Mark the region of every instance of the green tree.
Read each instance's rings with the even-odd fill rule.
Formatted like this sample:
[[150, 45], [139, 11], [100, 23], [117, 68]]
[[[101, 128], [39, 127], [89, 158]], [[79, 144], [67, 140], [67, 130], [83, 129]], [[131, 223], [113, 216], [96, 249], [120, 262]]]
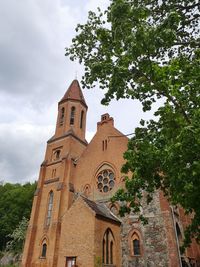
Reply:
[[22, 252], [23, 247], [26, 235], [26, 233], [28, 225], [29, 220], [26, 218], [24, 216], [12, 233], [7, 236], [10, 238], [11, 238], [11, 240], [7, 242], [6, 246], [6, 250], [14, 254], [21, 254]]
[[[142, 103], [144, 112], [150, 110], [153, 104], [162, 98], [164, 102], [155, 113], [155, 118], [148, 121], [141, 120], [141, 127], [136, 128], [134, 137], [130, 140], [127, 151], [124, 156], [126, 160], [123, 171], [133, 173], [132, 179], [126, 179], [126, 190], [119, 190], [116, 199], [128, 201], [135, 211], [139, 210], [144, 189], [147, 193], [147, 202], [151, 201], [153, 193], [160, 188], [172, 204], [180, 204], [188, 214], [192, 214], [192, 221], [185, 233], [185, 245], [189, 245], [191, 236], [200, 241], [200, 125], [200, 20], [200, 2], [196, 0], [111, 0], [108, 8], [103, 13], [99, 8], [97, 13], [89, 12], [88, 20], [85, 25], [78, 25], [76, 29], [77, 35], [72, 41], [72, 46], [66, 49], [66, 53], [72, 60], [79, 59], [79, 63], [84, 63], [85, 69], [85, 74], [82, 82], [84, 86], [90, 88], [98, 82], [101, 88], [106, 90], [102, 103], [107, 105], [112, 98], [125, 98], [138, 99]], [[128, 207], [123, 207], [123, 212], [129, 211]]]
[[7, 242], [12, 239], [9, 235], [14, 231], [19, 223], [23, 217], [29, 218], [31, 210], [33, 195], [36, 188], [36, 183], [31, 184], [27, 183], [23, 185], [6, 183], [6, 184], [0, 186], [0, 250], [5, 249]]

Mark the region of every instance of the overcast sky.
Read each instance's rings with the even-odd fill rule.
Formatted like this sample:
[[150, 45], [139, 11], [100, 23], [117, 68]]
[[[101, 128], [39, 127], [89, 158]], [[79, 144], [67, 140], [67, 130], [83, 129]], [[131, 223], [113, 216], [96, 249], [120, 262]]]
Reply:
[[[79, 81], [83, 73], [82, 67], [65, 57], [65, 47], [70, 45], [72, 39], [75, 34], [75, 26], [79, 23], [84, 23], [87, 18], [87, 14], [89, 10], [95, 10], [97, 6], [104, 7], [108, 6], [109, 0], [13, 0], [0, 0], [0, 121], [0, 181], [9, 182], [20, 182], [35, 181], [38, 177], [39, 167], [44, 158], [44, 154], [47, 140], [52, 136], [54, 132], [57, 113], [57, 104], [75, 77], [76, 73]], [[89, 141], [96, 130], [96, 124], [100, 119], [101, 114], [108, 112], [115, 120], [115, 126], [125, 134], [131, 133], [138, 124], [142, 115], [140, 103], [126, 100], [120, 101], [112, 101], [109, 107], [101, 106], [100, 102], [103, 92], [98, 88], [90, 90], [83, 90], [86, 101], [89, 107], [87, 119], [87, 138]]]

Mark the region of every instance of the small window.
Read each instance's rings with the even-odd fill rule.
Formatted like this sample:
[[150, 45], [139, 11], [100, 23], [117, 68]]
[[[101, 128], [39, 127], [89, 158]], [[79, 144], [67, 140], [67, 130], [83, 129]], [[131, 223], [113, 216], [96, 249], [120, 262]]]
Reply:
[[56, 169], [53, 169], [52, 172], [52, 177], [55, 177], [56, 175]]
[[107, 150], [107, 140], [105, 140], [105, 150]]
[[45, 242], [42, 246], [42, 250], [41, 257], [46, 258], [47, 246], [47, 245]]
[[61, 110], [60, 117], [60, 126], [62, 126], [64, 121], [64, 116], [65, 110], [64, 106]]
[[53, 149], [52, 156], [52, 160], [55, 161], [59, 160], [61, 156], [61, 149], [55, 149], [54, 151]]
[[83, 190], [84, 195], [87, 197], [88, 197], [91, 191], [91, 189], [90, 185], [87, 184], [87, 186], [86, 184]]
[[136, 233], [138, 232], [134, 232], [131, 237], [131, 255], [134, 256], [140, 256], [141, 254], [141, 247], [140, 238], [138, 234]]
[[139, 239], [134, 239], [133, 242], [133, 252], [135, 256], [137, 256], [141, 254], [140, 251], [140, 243]]
[[74, 125], [75, 115], [75, 108], [74, 105], [71, 109], [70, 120], [70, 125]]
[[59, 159], [60, 157], [61, 150], [60, 152], [60, 150], [56, 150], [55, 153], [55, 159]]
[[83, 127], [83, 123], [84, 111], [81, 111], [81, 114], [80, 125], [81, 130]]
[[76, 257], [66, 257], [66, 267], [72, 267], [76, 266]]

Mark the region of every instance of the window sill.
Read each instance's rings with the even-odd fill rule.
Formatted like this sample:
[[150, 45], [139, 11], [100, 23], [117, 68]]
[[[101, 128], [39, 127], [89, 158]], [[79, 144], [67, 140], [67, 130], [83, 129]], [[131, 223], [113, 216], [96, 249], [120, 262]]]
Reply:
[[40, 260], [46, 260], [46, 257], [41, 257], [43, 256], [39, 257]]

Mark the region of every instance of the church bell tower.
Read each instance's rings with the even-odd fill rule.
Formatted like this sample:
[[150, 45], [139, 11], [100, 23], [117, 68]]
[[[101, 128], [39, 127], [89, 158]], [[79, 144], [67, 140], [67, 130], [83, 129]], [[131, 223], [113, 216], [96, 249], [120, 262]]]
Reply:
[[[55, 133], [48, 141], [44, 160], [41, 165], [37, 188], [34, 198], [31, 216], [27, 233], [22, 262], [22, 267], [34, 267], [38, 266], [49, 267], [57, 267], [60, 236], [62, 225], [62, 218], [71, 205], [73, 200], [74, 190], [74, 183], [75, 159], [79, 158], [87, 146], [87, 142], [85, 138], [86, 120], [87, 106], [78, 81], [74, 80], [58, 104], [58, 112]], [[48, 256], [48, 262], [46, 262], [46, 253]]]
[[55, 136], [53, 137], [57, 138], [61, 137], [67, 134], [72, 134], [81, 140], [85, 142], [85, 134], [86, 120], [87, 106], [82, 92], [78, 81], [74, 80], [71, 84], [63, 97], [58, 104], [58, 112], [56, 128]]

